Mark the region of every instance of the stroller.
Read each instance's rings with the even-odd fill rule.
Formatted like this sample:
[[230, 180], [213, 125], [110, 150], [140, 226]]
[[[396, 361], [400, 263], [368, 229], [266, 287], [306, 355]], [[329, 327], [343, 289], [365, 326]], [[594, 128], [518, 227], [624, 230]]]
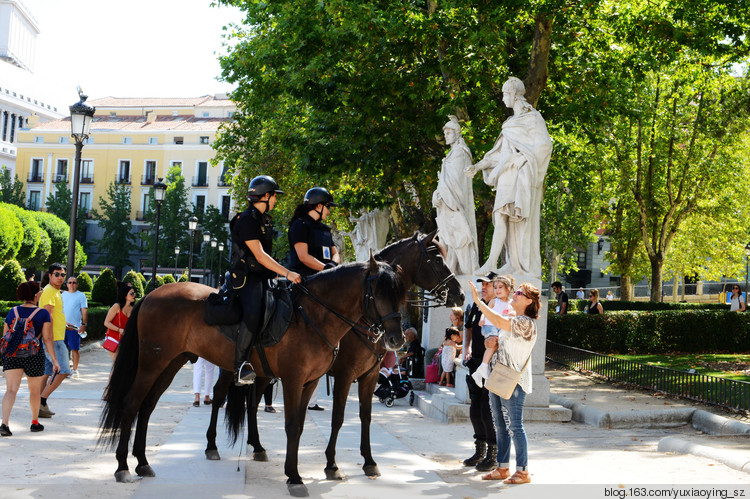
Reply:
[[386, 407], [392, 407], [396, 399], [405, 398], [408, 394], [410, 407], [414, 405], [415, 395], [413, 391], [413, 386], [406, 374], [402, 374], [397, 362], [395, 372], [387, 376], [382, 372], [380, 372], [378, 381], [379, 385], [374, 393], [378, 397], [380, 402], [385, 404]]

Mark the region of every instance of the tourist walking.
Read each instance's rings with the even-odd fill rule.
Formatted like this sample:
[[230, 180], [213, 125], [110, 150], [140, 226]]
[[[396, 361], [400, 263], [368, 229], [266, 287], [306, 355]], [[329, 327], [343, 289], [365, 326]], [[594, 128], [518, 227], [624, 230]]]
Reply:
[[63, 308], [66, 320], [65, 343], [71, 355], [72, 367], [71, 373], [74, 380], [79, 377], [80, 346], [82, 338], [86, 337], [87, 319], [88, 321], [87, 313], [88, 305], [86, 295], [82, 292], [78, 290], [78, 282], [76, 276], [70, 276], [67, 281], [67, 290], [62, 292]]
[[[39, 305], [48, 311], [52, 320], [53, 343], [52, 347], [55, 352], [45, 349], [45, 368], [43, 380], [44, 387], [41, 394], [41, 403], [38, 417], [49, 418], [54, 415], [47, 404], [47, 400], [51, 395], [61, 384], [66, 377], [72, 373], [68, 359], [68, 349], [65, 343], [66, 320], [64, 312], [64, 307], [60, 290], [66, 277], [65, 267], [59, 263], [53, 263], [48, 269], [42, 280], [43, 289], [39, 301]], [[56, 359], [60, 368], [56, 371], [54, 369], [54, 361]]]

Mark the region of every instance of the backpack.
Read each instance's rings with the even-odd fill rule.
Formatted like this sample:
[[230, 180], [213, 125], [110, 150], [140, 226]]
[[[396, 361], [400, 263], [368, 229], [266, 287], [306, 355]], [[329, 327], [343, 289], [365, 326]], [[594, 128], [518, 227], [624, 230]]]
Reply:
[[33, 318], [41, 309], [37, 308], [26, 318], [21, 318], [18, 313], [17, 306], [12, 309], [14, 317], [7, 333], [0, 341], [0, 355], [12, 356], [18, 358], [26, 358], [31, 357], [37, 354], [39, 350], [39, 343], [33, 322]]

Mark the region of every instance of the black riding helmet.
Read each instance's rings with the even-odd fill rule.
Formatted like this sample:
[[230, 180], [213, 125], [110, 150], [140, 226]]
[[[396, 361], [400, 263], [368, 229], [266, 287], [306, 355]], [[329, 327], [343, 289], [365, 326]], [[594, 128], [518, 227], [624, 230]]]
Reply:
[[315, 206], [321, 203], [329, 207], [333, 206], [334, 207], [339, 206], [334, 201], [333, 197], [327, 189], [322, 187], [313, 187], [306, 192], [303, 203], [304, 205]]
[[277, 194], [281, 194], [285, 193], [280, 188], [278, 184], [271, 176], [265, 175], [261, 175], [253, 178], [250, 182], [247, 195], [248, 199], [257, 199], [270, 192], [274, 192]]

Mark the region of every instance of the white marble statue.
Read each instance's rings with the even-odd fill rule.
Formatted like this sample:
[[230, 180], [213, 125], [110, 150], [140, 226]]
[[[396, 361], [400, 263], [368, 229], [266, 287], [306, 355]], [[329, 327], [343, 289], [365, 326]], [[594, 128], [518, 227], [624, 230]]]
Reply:
[[494, 230], [490, 254], [484, 265], [480, 268], [479, 273], [495, 270], [503, 248], [506, 248], [506, 264], [498, 271], [502, 274], [507, 273], [537, 277], [541, 277], [540, 232], [540, 213], [544, 181], [552, 150], [552, 143], [543, 118], [525, 99], [525, 87], [521, 80], [511, 76], [503, 86], [503, 102], [515, 113], [503, 123], [501, 133], [494, 146], [481, 161], [466, 170], [466, 175], [472, 176], [481, 169], [485, 183], [496, 188], [496, 198], [493, 211]]
[[344, 234], [351, 238], [355, 251], [357, 261], [367, 261], [370, 256], [370, 249], [374, 253], [385, 247], [390, 226], [388, 212], [381, 209], [377, 209], [372, 211], [363, 210], [359, 217], [350, 217], [350, 221], [356, 224], [353, 230]]
[[467, 168], [471, 168], [473, 161], [472, 155], [461, 134], [461, 130], [458, 119], [451, 115], [443, 130], [446, 142], [452, 148], [444, 159], [438, 177], [438, 185], [432, 196], [432, 203], [437, 212], [436, 220], [439, 231], [439, 239], [447, 248], [446, 264], [456, 275], [473, 275], [478, 266], [477, 236], [472, 181], [463, 173]]

